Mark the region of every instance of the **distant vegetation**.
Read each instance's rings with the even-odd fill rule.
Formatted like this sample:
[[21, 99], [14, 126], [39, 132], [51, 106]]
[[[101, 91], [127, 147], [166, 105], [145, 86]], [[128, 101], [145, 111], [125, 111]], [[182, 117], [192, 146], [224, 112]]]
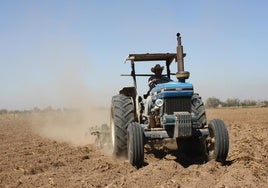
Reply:
[[50, 106], [46, 107], [42, 109], [37, 107], [35, 107], [31, 110], [12, 110], [2, 109], [0, 110], [0, 114], [22, 114], [33, 113], [37, 113], [54, 112], [60, 112], [73, 111], [77, 111], [77, 109], [67, 108], [59, 109], [61, 108], [55, 109]]
[[[35, 107], [30, 110], [14, 110], [0, 109], [0, 115], [3, 114], [27, 114], [36, 113], [57, 112], [76, 112], [83, 111], [83, 109], [79, 108], [54, 108], [50, 106], [48, 106], [44, 108]], [[107, 110], [107, 108], [103, 106], [91, 106], [90, 108], [94, 109], [95, 110]]]
[[226, 107], [250, 107], [254, 106], [259, 107], [268, 107], [268, 101], [264, 101], [246, 100], [241, 100], [237, 98], [230, 98], [225, 101], [224, 102], [219, 99], [214, 97], [211, 97], [206, 100], [205, 105], [207, 108], [211, 108]]
[[[237, 98], [230, 98], [225, 101], [224, 102], [219, 99], [214, 97], [210, 97], [205, 101], [205, 105], [207, 108], [211, 108], [230, 107], [268, 107], [268, 101], [264, 101], [246, 100], [241, 100]], [[68, 108], [53, 108], [50, 106], [44, 108], [43, 109], [36, 107], [30, 110], [13, 110], [1, 109], [0, 111], [0, 115], [3, 114], [23, 114], [36, 113], [55, 112], [67, 112], [76, 111], [80, 109]]]

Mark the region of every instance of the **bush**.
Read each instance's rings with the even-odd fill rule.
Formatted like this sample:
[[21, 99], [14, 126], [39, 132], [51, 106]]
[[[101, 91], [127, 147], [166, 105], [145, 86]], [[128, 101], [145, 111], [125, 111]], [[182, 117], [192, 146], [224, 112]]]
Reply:
[[220, 100], [214, 97], [211, 97], [207, 99], [205, 105], [206, 107], [210, 108], [214, 108], [219, 107], [222, 103]]
[[3, 110], [0, 110], [0, 114], [7, 114], [8, 112], [9, 111], [5, 109], [1, 109]]
[[237, 98], [229, 99], [231, 98], [227, 99], [225, 103], [224, 102], [224, 106], [229, 107], [240, 106], [240, 100]]
[[245, 100], [241, 102], [241, 106], [256, 106], [257, 102], [254, 100]]

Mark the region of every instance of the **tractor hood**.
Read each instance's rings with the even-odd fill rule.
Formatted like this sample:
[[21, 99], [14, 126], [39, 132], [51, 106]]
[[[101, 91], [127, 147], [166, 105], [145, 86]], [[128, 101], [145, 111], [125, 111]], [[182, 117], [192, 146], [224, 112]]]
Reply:
[[150, 95], [152, 96], [153, 100], [160, 98], [180, 97], [192, 97], [193, 93], [193, 85], [187, 82], [175, 82], [174, 81], [170, 82], [161, 84], [158, 84], [151, 90]]

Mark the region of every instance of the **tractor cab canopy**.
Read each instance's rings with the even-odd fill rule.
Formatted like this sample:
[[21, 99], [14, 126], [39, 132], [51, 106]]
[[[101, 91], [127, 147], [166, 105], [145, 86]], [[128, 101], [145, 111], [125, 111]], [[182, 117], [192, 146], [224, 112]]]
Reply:
[[173, 60], [176, 59], [177, 55], [176, 53], [155, 53], [149, 54], [151, 53], [147, 53], [145, 54], [129, 54], [127, 58], [126, 57], [126, 62], [127, 60], [136, 61], [166, 61], [167, 65], [170, 65]]
[[176, 60], [177, 54], [175, 53], [148, 53], [144, 54], [129, 54], [126, 59], [125, 62], [127, 61], [131, 61], [131, 65], [132, 69], [131, 74], [123, 74], [120, 76], [134, 76], [132, 77], [139, 76], [150, 76], [153, 74], [136, 74], [135, 70], [135, 66], [134, 64], [135, 62], [150, 61], [164, 61], [166, 62], [167, 72], [167, 76], [170, 77], [170, 68], [169, 68], [171, 63], [175, 60]]
[[[133, 77], [135, 88], [136, 86], [136, 76], [151, 76], [154, 74], [136, 74], [135, 69], [135, 62], [145, 62], [152, 61], [150, 62], [159, 61], [164, 61], [166, 66], [166, 76], [170, 78], [170, 75], [175, 75], [175, 74], [170, 72], [170, 65], [173, 61], [177, 59], [177, 54], [175, 53], [147, 53], [145, 54], [129, 54], [125, 60], [125, 62], [128, 61], [132, 62], [131, 63], [131, 74], [121, 74], [121, 76], [131, 76]], [[185, 57], [185, 54], [184, 55]]]
[[[189, 78], [189, 72], [185, 71], [184, 70], [184, 58], [186, 55], [183, 51], [183, 47], [181, 43], [181, 40], [180, 33], [177, 33], [177, 43], [178, 41], [177, 49], [177, 53], [156, 53], [136, 54], [129, 54], [125, 61], [131, 61], [131, 74], [123, 74], [120, 76], [132, 76], [134, 80], [134, 84], [136, 88], [136, 76], [151, 76], [151, 74], [136, 74], [135, 71], [135, 67], [134, 62], [141, 61], [165, 61], [166, 63], [166, 70], [167, 72], [166, 77], [167, 75], [170, 79], [170, 75], [175, 75], [179, 82], [185, 82], [185, 80]], [[172, 73], [170, 73], [170, 64], [175, 60], [177, 63], [177, 70], [176, 74]]]

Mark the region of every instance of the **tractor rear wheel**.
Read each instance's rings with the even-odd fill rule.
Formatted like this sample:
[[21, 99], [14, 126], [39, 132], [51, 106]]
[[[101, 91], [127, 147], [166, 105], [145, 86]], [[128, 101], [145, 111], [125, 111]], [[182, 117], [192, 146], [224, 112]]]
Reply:
[[209, 136], [207, 140], [207, 147], [209, 159], [213, 159], [219, 162], [220, 162], [224, 163], [227, 157], [229, 148], [229, 138], [227, 129], [225, 123], [221, 120], [217, 119], [213, 119], [208, 125], [209, 132]]
[[110, 126], [111, 134], [113, 149], [113, 154], [118, 157], [121, 156], [127, 156], [127, 125], [134, 121], [134, 106], [131, 97], [126, 96], [122, 94], [120, 94], [118, 95], [113, 96], [112, 100]]
[[191, 109], [192, 113], [194, 113], [195, 118], [195, 122], [199, 128], [204, 127], [205, 124], [206, 126], [207, 120], [205, 110], [204, 103], [202, 101], [201, 97], [198, 95], [200, 94], [194, 93], [191, 99]]

